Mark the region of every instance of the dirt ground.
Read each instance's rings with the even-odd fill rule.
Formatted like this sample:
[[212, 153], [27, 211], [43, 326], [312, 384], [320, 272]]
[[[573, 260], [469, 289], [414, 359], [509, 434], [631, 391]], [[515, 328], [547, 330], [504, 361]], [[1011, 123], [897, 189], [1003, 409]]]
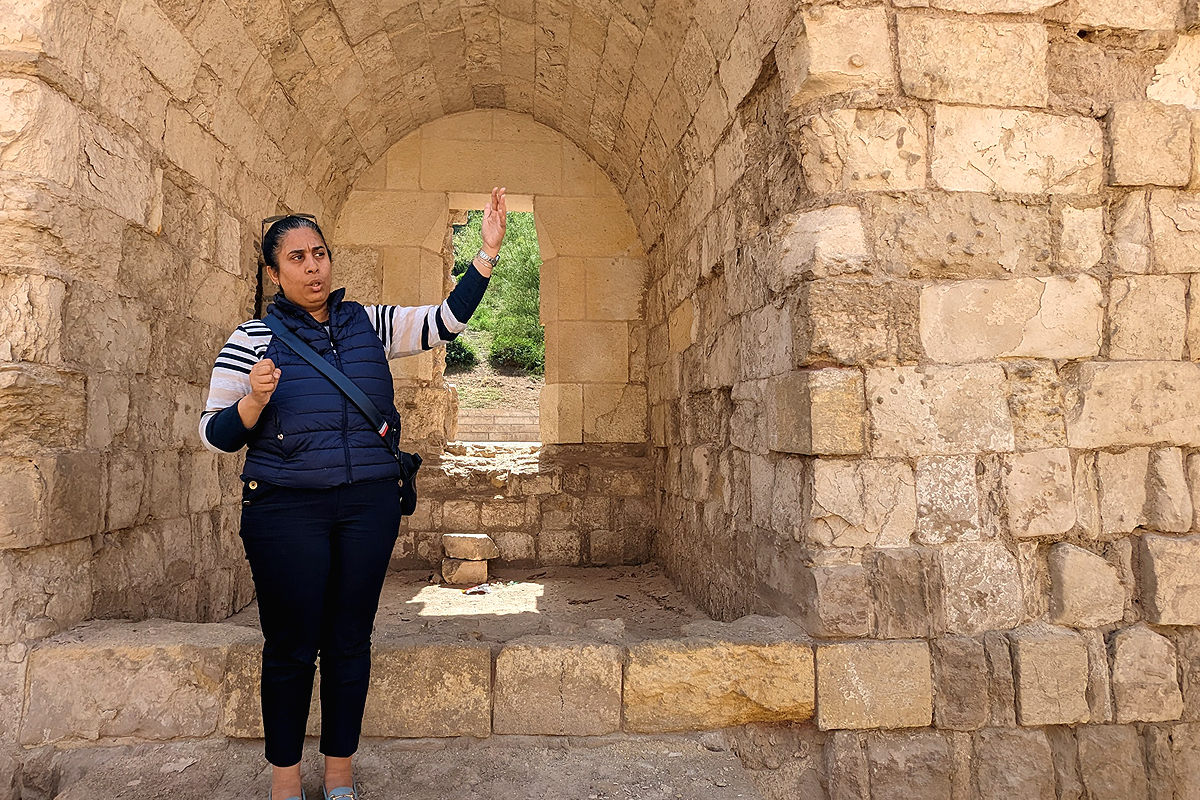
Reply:
[[458, 388], [460, 408], [492, 408], [537, 411], [540, 392], [545, 380], [540, 376], [530, 375], [522, 370], [493, 367], [487, 360], [489, 333], [469, 329], [462, 334], [463, 338], [473, 346], [479, 358], [478, 364], [468, 370], [447, 367], [446, 380]]

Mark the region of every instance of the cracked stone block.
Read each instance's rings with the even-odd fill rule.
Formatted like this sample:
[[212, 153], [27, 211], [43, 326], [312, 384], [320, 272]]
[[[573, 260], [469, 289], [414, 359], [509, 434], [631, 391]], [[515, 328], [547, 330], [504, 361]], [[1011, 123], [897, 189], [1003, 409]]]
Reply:
[[1149, 208], [1149, 192], [1132, 192], [1114, 206], [1112, 227], [1114, 250], [1118, 274], [1145, 274], [1151, 271], [1151, 222]]
[[[364, 736], [413, 738], [465, 736], [486, 737], [491, 733], [492, 685], [492, 657], [490, 648], [486, 643], [472, 642], [449, 643], [408, 638], [397, 642], [377, 641], [373, 649], [371, 682], [362, 731]], [[426, 688], [420, 692], [413, 692], [413, 686]]]
[[924, 99], [953, 103], [986, 105], [1044, 107], [1048, 98], [1047, 63], [1048, 41], [1045, 25], [1032, 22], [996, 22], [958, 17], [937, 17], [920, 13], [902, 12], [897, 16], [900, 72], [900, 80], [907, 95]]
[[1090, 721], [1090, 708], [1087, 697], [1089, 673], [1089, 656], [1085, 640], [1073, 631], [1042, 624], [1033, 624], [1011, 632], [1016, 680], [1018, 722], [1024, 726], [1073, 724]]
[[850, 366], [892, 363], [917, 351], [917, 306], [918, 290], [904, 283], [868, 284], [830, 280], [805, 281], [800, 287], [798, 303], [790, 317], [792, 328], [792, 353], [795, 366], [827, 365], [831, 361], [836, 364]]
[[1122, 725], [1088, 725], [1078, 729], [1079, 770], [1089, 797], [1098, 800], [1143, 800], [1148, 797], [1148, 785], [1140, 738], [1135, 727]]
[[1200, 271], [1200, 196], [1194, 193], [1164, 190], [1158, 190], [1149, 194], [1148, 233], [1144, 243], [1152, 246], [1154, 271], [1162, 273], [1192, 273]]
[[861, 459], [852, 461], [827, 459], [816, 459], [813, 463], [812, 498], [809, 514], [808, 539], [826, 547], [908, 547], [916, 524], [915, 486], [912, 469], [905, 463]]
[[890, 91], [896, 84], [887, 14], [883, 8], [847, 8], [825, 6], [810, 9], [798, 15], [783, 36], [776, 51], [785, 101], [794, 108], [826, 95], [857, 91], [878, 92]]
[[771, 260], [767, 274], [768, 286], [777, 291], [787, 289], [808, 277], [823, 278], [861, 272], [866, 268], [871, 256], [864, 229], [861, 212], [857, 206], [832, 206], [827, 208], [786, 215], [781, 223], [778, 257]]
[[976, 473], [977, 459], [971, 456], [921, 458], [917, 460], [916, 476], [917, 518], [917, 540], [923, 544], [939, 544], [949, 541], [976, 540], [980, 539], [980, 504]]
[[772, 451], [816, 455], [850, 455], [862, 453], [865, 448], [865, 413], [863, 397], [863, 376], [859, 370], [826, 369], [811, 371], [799, 371], [770, 379], [767, 385], [766, 408], [768, 445]]
[[1182, 357], [1187, 323], [1186, 297], [1188, 289], [1187, 279], [1176, 276], [1141, 276], [1114, 279], [1110, 285], [1109, 308], [1109, 357], [1113, 360], [1177, 360]]
[[1116, 632], [1111, 638], [1112, 664], [1112, 685], [1117, 723], [1148, 722], [1161, 722], [1180, 719], [1184, 706], [1178, 675], [1178, 665], [1175, 647], [1170, 640], [1139, 624]]
[[1078, 628], [1096, 628], [1122, 620], [1124, 613], [1124, 590], [1117, 570], [1099, 555], [1067, 543], [1058, 543], [1051, 548], [1048, 558], [1051, 585], [1050, 604], [1050, 621], [1057, 625]]
[[929, 648], [924, 641], [875, 641], [817, 646], [818, 725], [821, 730], [920, 727], [929, 726], [932, 721], [932, 681]]
[[1164, 537], [1146, 533], [1140, 537], [1142, 597], [1148, 621], [1163, 625], [1200, 625], [1200, 535], [1183, 538]]
[[444, 582], [450, 585], [467, 585], [485, 583], [488, 578], [488, 569], [486, 561], [468, 560], [463, 560], [452, 558], [444, 558], [441, 563], [441, 571]]
[[1112, 144], [1111, 181], [1113, 185], [1136, 186], [1144, 185], [1183, 186], [1190, 181], [1192, 166], [1191, 139], [1191, 122], [1187, 108], [1182, 106], [1166, 105], [1150, 101], [1125, 101], [1113, 104], [1108, 120], [1109, 134]]
[[943, 547], [939, 553], [942, 577], [941, 613], [947, 632], [967, 634], [1012, 628], [1021, 622], [1023, 614], [1023, 593], [1016, 557], [1000, 542], [955, 544]]
[[748, 617], [733, 623], [703, 623], [685, 628], [683, 639], [647, 641], [630, 646], [624, 685], [624, 717], [626, 730], [647, 733], [713, 729], [759, 722], [803, 721], [812, 718], [815, 701], [813, 652], [800, 629], [786, 618]]
[[1149, 459], [1149, 475], [1145, 513], [1146, 525], [1156, 531], [1169, 532], [1186, 532], [1192, 530], [1193, 507], [1184, 467], [1183, 450], [1176, 448], [1152, 449]]
[[924, 187], [927, 165], [926, 154], [927, 122], [925, 113], [919, 109], [839, 109], [818, 113], [801, 128], [800, 147], [802, 164], [809, 187], [816, 192], [851, 191], [902, 191]]
[[1068, 365], [1062, 369], [1065, 390], [1068, 446], [1074, 449], [1096, 449], [1150, 445], [1200, 446], [1200, 364], [1152, 361], [1148, 362], [1082, 362]]
[[1017, 538], [1052, 536], [1070, 531], [1076, 525], [1076, 516], [1073, 475], [1070, 452], [1064, 448], [1037, 452], [1014, 454], [1006, 457], [1004, 481], [1010, 529]]
[[499, 734], [597, 736], [615, 732], [620, 729], [623, 650], [619, 646], [539, 636], [511, 641], [504, 646], [496, 657], [493, 715], [493, 730]]
[[930, 358], [949, 364], [1016, 356], [1053, 359], [1088, 358], [1099, 354], [1103, 329], [1104, 308], [1100, 283], [1089, 275], [1075, 278], [1027, 278], [1008, 280], [981, 280], [931, 285], [922, 290], [920, 301], [920, 327], [922, 344]]

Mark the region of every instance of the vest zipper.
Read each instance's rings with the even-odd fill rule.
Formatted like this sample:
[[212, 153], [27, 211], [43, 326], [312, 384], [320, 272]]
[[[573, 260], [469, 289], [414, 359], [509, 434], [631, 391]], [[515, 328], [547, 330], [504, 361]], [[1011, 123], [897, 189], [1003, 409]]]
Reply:
[[[347, 399], [344, 394], [339, 391], [342, 396], [343, 421], [342, 428], [343, 446], [348, 483], [354, 483], [348, 439], [348, 416]], [[329, 341], [336, 363], [337, 368], [342, 371], [342, 363], [332, 335], [332, 325], [328, 329], [329, 337]]]

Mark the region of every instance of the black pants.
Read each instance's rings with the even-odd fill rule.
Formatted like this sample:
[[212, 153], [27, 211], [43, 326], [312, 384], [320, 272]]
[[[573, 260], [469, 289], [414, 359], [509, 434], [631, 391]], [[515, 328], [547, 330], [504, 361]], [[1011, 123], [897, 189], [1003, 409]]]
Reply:
[[244, 486], [241, 535], [255, 584], [264, 639], [261, 693], [267, 761], [276, 766], [287, 767], [300, 762], [318, 654], [321, 668], [321, 752], [332, 757], [348, 757], [357, 750], [369, 681], [371, 634], [382, 586], [400, 521], [398, 486], [396, 480], [345, 485], [327, 489], [294, 489], [250, 481]]

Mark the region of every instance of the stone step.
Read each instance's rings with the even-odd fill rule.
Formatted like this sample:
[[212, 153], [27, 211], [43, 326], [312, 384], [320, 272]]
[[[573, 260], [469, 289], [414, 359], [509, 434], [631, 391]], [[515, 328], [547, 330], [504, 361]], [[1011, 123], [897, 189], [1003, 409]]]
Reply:
[[[484, 740], [365, 740], [356, 757], [356, 768], [363, 800], [440, 800], [449, 797], [466, 800], [570, 800], [588, 798], [654, 800], [754, 800], [760, 797], [738, 758], [721, 745], [692, 736], [648, 737], [613, 737], [585, 745], [553, 738], [499, 736]], [[115, 747], [100, 747], [50, 752], [25, 764], [21, 780], [38, 793], [25, 795], [63, 800], [96, 800], [100, 798], [127, 798], [131, 800], [242, 800], [265, 797], [269, 779], [260, 743], [230, 740]], [[320, 764], [315, 741], [309, 741], [304, 757], [305, 787], [308, 798], [320, 798]]]

